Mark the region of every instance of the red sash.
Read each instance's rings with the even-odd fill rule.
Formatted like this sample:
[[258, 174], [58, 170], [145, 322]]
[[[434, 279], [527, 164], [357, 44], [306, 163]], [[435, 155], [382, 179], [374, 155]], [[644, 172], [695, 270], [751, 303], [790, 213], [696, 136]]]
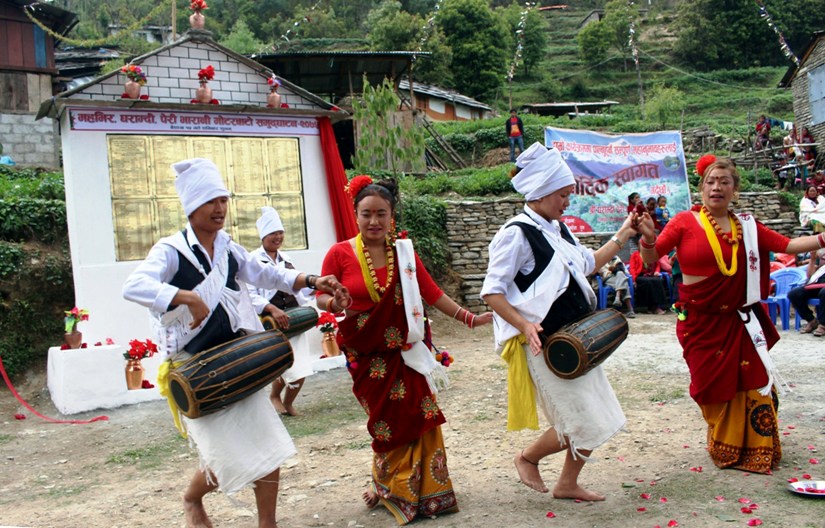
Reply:
[[403, 363], [401, 351], [406, 342], [408, 329], [398, 272], [396, 268], [391, 283], [379, 303], [372, 308], [353, 317], [346, 318], [339, 326], [339, 343], [351, 364], [355, 361], [356, 367], [348, 369], [353, 379], [353, 393], [369, 415], [368, 430], [373, 439], [372, 447], [375, 452], [387, 452], [416, 440], [426, 432], [446, 422], [424, 377]]

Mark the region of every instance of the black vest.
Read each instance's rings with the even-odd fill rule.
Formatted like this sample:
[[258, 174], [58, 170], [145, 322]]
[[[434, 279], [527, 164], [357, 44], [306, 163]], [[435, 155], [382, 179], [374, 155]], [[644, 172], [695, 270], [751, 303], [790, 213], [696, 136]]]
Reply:
[[[183, 349], [193, 355], [241, 336], [241, 332], [233, 332], [231, 326], [228, 315], [220, 304], [218, 304], [202, 329]], [[171, 285], [184, 290], [192, 290], [205, 279], [205, 275], [197, 268], [178, 250], [179, 269], [170, 282]], [[239, 291], [239, 286], [235, 278], [238, 271], [238, 263], [230, 252], [229, 257], [229, 269], [227, 277], [226, 286], [235, 291]], [[211, 271], [211, 266], [207, 257], [201, 250], [189, 247], [207, 274]], [[168, 309], [172, 311], [176, 306], [170, 305]]]
[[[550, 336], [563, 326], [580, 318], [591, 311], [590, 304], [578, 283], [568, 270], [569, 278], [568, 287], [555, 301], [541, 323], [544, 336]], [[526, 291], [544, 271], [553, 258], [555, 251], [539, 229], [532, 225], [517, 221], [510, 224], [518, 226], [524, 234], [534, 255], [535, 267], [529, 274], [517, 273], [514, 282], [521, 292]], [[574, 246], [575, 242], [564, 224], [560, 222], [560, 230], [562, 239]]]
[[[278, 308], [283, 310], [300, 306], [295, 296], [279, 290], [272, 297], [269, 302]], [[286, 269], [294, 269], [294, 267], [291, 263], [284, 260], [284, 265]], [[263, 261], [263, 263], [268, 264], [268, 261]]]

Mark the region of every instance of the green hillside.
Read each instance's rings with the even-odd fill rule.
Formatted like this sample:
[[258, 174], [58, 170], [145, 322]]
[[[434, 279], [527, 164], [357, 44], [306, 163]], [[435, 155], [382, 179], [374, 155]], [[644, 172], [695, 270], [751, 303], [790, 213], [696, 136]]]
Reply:
[[[757, 116], [762, 113], [783, 120], [793, 121], [791, 90], [776, 87], [788, 67], [765, 67], [696, 72], [678, 63], [672, 52], [674, 39], [671, 29], [675, 15], [672, 10], [646, 15], [640, 27], [638, 44], [641, 75], [645, 98], [649, 101], [657, 87], [675, 88], [680, 91], [685, 113], [677, 112], [666, 121], [664, 128], [688, 130], [705, 126], [724, 136], [744, 140]], [[613, 132], [639, 132], [663, 129], [662, 124], [652, 116], [643, 119], [639, 99], [639, 88], [636, 71], [631, 57], [626, 61], [615, 52], [601, 64], [591, 67], [580, 58], [576, 36], [580, 24], [591, 10], [571, 7], [564, 10], [546, 11], [548, 48], [545, 58], [530, 78], [517, 74], [512, 82], [512, 104], [516, 107], [529, 103], [614, 100], [622, 103], [612, 108], [609, 117], [579, 119], [527, 117], [525, 127], [549, 125], [577, 128], [590, 128]], [[489, 127], [500, 128], [503, 116], [487, 122], [437, 124], [443, 134], [470, 133]], [[504, 116], [509, 106], [509, 91], [506, 84], [491, 105]], [[528, 134], [528, 140], [540, 140]]]

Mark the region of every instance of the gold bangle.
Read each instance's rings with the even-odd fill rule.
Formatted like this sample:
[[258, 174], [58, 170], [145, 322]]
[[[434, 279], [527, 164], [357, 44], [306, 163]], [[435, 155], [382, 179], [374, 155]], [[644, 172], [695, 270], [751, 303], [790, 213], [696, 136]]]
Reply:
[[618, 245], [618, 246], [620, 250], [623, 249], [624, 245], [617, 236], [615, 236], [615, 235], [611, 237], [610, 240], [611, 241]]

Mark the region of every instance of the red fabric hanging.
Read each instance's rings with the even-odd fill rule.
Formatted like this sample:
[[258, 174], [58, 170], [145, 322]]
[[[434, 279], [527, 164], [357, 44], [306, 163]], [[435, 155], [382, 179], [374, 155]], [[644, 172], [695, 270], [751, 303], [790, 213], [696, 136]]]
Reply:
[[347, 195], [344, 189], [348, 182], [340, 156], [331, 123], [329, 117], [318, 117], [321, 146], [327, 178], [327, 183], [331, 206], [331, 210], [335, 226], [337, 241], [340, 242], [351, 238], [357, 235], [358, 231], [355, 219], [353, 204]]

